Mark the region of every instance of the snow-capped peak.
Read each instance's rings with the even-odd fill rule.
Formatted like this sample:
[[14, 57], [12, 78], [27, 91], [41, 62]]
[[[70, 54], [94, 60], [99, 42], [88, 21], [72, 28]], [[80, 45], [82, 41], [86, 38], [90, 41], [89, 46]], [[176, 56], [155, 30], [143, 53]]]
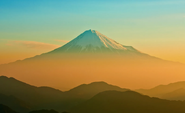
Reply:
[[91, 46], [96, 48], [97, 47], [102, 48], [100, 47], [104, 47], [112, 49], [119, 49], [126, 50], [126, 48], [122, 46], [122, 45], [111, 39], [102, 34], [97, 31], [93, 30], [88, 30], [86, 31], [70, 42], [69, 41], [68, 45], [75, 46], [73, 45], [79, 46], [83, 47], [81, 48], [84, 49], [88, 46]]
[[111, 39], [106, 36], [95, 30], [90, 30], [92, 29], [88, 30], [84, 32], [74, 39], [60, 48], [57, 49], [57, 51], [62, 51], [71, 52], [75, 51], [73, 52], [80, 52], [84, 51], [86, 52], [90, 52], [101, 51], [99, 52], [108, 51], [120, 50], [124, 51], [128, 50], [129, 51], [138, 51], [133, 48], [134, 47], [128, 46], [123, 46], [122, 44], [118, 43], [115, 41]]

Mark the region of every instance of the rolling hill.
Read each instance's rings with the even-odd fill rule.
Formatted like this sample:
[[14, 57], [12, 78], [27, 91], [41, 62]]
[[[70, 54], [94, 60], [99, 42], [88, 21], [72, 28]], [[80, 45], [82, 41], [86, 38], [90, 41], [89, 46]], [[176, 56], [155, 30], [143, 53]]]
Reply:
[[152, 97], [156, 97], [164, 99], [175, 100], [185, 100], [185, 83], [184, 81], [180, 81], [180, 82], [171, 83], [166, 85], [160, 85], [150, 89], [143, 89], [135, 90], [138, 92], [142, 94], [148, 95]]

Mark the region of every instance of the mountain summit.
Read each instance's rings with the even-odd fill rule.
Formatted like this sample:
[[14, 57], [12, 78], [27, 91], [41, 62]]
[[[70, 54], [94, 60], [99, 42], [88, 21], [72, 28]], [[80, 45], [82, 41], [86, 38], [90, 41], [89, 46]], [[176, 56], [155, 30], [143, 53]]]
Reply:
[[126, 51], [130, 51], [139, 52], [131, 46], [125, 46], [119, 43], [118, 43], [112, 39], [111, 39], [106, 36], [95, 30], [91, 30], [91, 29], [84, 32], [74, 39], [68, 43], [61, 47], [53, 51], [56, 52], [111, 52]]

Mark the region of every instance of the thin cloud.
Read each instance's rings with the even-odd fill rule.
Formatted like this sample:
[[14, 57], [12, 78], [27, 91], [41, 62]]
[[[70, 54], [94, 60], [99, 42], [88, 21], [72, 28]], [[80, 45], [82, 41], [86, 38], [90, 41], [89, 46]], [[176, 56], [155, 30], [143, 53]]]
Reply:
[[52, 44], [40, 42], [32, 41], [27, 41], [13, 40], [9, 40], [6, 45], [11, 46], [20, 46], [28, 48], [37, 49], [54, 49], [60, 47], [59, 45]]
[[65, 40], [60, 40], [56, 39], [55, 41], [66, 43], [70, 42], [69, 41]]

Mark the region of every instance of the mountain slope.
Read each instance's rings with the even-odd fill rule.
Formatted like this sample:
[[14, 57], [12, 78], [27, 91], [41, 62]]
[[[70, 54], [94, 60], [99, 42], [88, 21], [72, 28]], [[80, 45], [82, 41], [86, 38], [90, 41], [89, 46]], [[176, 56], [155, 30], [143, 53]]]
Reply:
[[124, 89], [117, 86], [115, 86], [108, 84], [104, 82], [92, 82], [94, 83], [87, 84], [83, 84], [72, 89], [64, 93], [68, 93], [66, 94], [72, 96], [71, 98], [78, 98], [89, 99], [99, 93], [105, 91], [112, 90], [121, 91], [125, 91], [129, 89]]
[[179, 88], [181, 89], [178, 89], [168, 93], [162, 95], [160, 98], [171, 100], [185, 100], [185, 89], [183, 88]]
[[59, 99], [63, 98], [63, 92], [52, 88], [44, 87], [36, 87], [25, 83], [17, 80], [13, 78], [9, 78], [5, 76], [0, 76], [0, 86], [4, 86], [2, 87], [0, 87], [0, 93], [6, 95], [12, 95], [26, 102], [32, 106], [32, 108], [41, 106], [42, 105], [43, 107], [43, 104], [53, 102]]
[[121, 92], [115, 91], [106, 91], [101, 93], [100, 93], [95, 96], [89, 100], [70, 110], [70, 112], [75, 113], [125, 113], [123, 112], [130, 113], [178, 113], [176, 112], [181, 113], [185, 112], [185, 107], [184, 109], [185, 103], [185, 102], [176, 101], [172, 101], [164, 100], [156, 98], [151, 98], [132, 91]]
[[27, 113], [31, 108], [31, 106], [19, 99], [13, 96], [9, 96], [1, 94], [0, 95], [0, 104], [6, 105], [13, 109], [22, 113]]
[[176, 100], [184, 100], [185, 98], [185, 90], [184, 92], [185, 86], [185, 81], [181, 81], [179, 82], [171, 83], [167, 85], [160, 85], [150, 89], [144, 89], [136, 90], [137, 92], [147, 95], [154, 97], [157, 97], [165, 99]]
[[65, 92], [66, 98], [66, 100], [61, 103], [65, 103], [60, 106], [66, 106], [64, 110], [65, 110], [65, 111], [69, 109], [86, 101], [94, 96], [99, 93], [105, 91], [113, 90], [118, 91], [126, 91], [129, 89], [120, 88], [120, 87], [105, 83], [106, 82], [92, 82], [94, 83], [87, 84], [83, 84], [71, 89], [71, 90]]
[[[40, 86], [42, 85], [49, 86], [59, 89], [68, 90], [82, 83], [88, 83], [96, 81], [104, 81], [123, 87], [135, 88], [134, 89], [143, 87], [144, 88], [153, 86], [160, 83], [163, 83], [165, 77], [165, 82], [170, 82], [175, 79], [176, 81], [185, 79], [184, 75], [185, 73], [185, 66], [178, 63], [168, 61], [145, 54], [139, 51], [131, 46], [124, 46], [107, 37], [96, 31], [92, 30], [88, 30], [83, 33], [65, 45], [47, 53], [42, 54], [34, 57], [4, 65], [0, 65], [0, 75], [5, 75], [11, 77], [11, 76], [35, 85]], [[143, 83], [149, 84], [147, 86]], [[42, 82], [39, 81], [42, 80]]]
[[0, 104], [0, 113], [19, 113], [15, 111], [10, 108], [9, 107], [2, 104]]
[[60, 113], [52, 109], [50, 110], [43, 109], [41, 110], [35, 110], [28, 113]]
[[63, 97], [66, 97], [62, 99], [57, 99], [59, 100], [53, 103], [49, 104], [48, 105], [49, 108], [49, 105], [54, 106], [55, 109], [59, 111], [65, 111], [72, 108], [73, 107], [86, 101], [94, 96], [99, 93], [105, 91], [113, 90], [118, 91], [126, 91], [129, 89], [120, 88], [120, 87], [105, 83], [106, 82], [92, 82], [94, 83], [87, 84], [83, 84], [71, 89], [68, 91], [63, 92]]

